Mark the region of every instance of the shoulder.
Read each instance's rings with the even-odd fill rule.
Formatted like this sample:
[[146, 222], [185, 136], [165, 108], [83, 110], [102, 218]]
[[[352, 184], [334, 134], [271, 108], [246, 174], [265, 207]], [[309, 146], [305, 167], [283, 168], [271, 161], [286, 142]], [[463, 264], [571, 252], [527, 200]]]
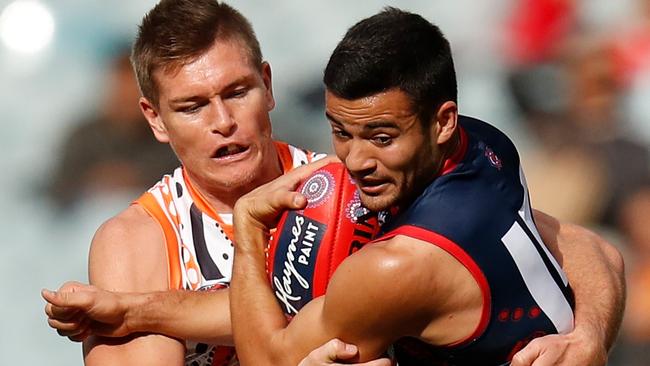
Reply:
[[152, 242], [158, 239], [163, 240], [162, 230], [153, 218], [138, 204], [133, 204], [123, 211], [103, 223], [96, 232], [93, 239], [91, 250], [116, 250], [120, 251], [125, 250], [133, 250], [137, 247], [133, 243], [140, 242]]
[[167, 289], [167, 262], [165, 241], [162, 230], [155, 220], [138, 204], [134, 204], [102, 224], [97, 231], [92, 241], [89, 257], [89, 279], [92, 284], [111, 290], [130, 291], [160, 290]]

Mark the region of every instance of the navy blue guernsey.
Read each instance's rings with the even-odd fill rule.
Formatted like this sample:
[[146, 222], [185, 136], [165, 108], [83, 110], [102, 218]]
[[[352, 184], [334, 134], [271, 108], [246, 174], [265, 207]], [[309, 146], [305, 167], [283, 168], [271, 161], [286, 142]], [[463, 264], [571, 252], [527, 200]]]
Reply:
[[472, 336], [462, 342], [444, 347], [436, 347], [412, 338], [404, 338], [395, 344], [395, 355], [400, 366], [417, 365], [487, 365], [507, 365], [513, 354], [534, 338], [547, 334], [566, 333], [573, 328], [573, 297], [565, 276], [557, 263], [543, 243], [533, 221], [526, 185], [515, 146], [502, 132], [487, 123], [460, 115], [461, 148], [451, 167], [446, 165], [443, 172], [408, 206], [392, 217], [387, 217], [378, 240], [383, 240], [399, 235], [405, 235], [437, 245], [452, 255], [466, 267], [480, 286], [483, 296], [483, 311], [480, 323]]

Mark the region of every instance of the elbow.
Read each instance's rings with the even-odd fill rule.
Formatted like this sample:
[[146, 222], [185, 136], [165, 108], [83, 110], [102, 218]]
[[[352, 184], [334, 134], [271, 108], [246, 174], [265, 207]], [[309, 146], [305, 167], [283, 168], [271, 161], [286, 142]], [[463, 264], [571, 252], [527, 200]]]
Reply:
[[285, 366], [294, 366], [298, 363], [287, 363], [287, 357], [282, 357], [273, 352], [262, 354], [258, 350], [254, 356], [255, 357], [246, 357], [240, 352], [238, 352], [239, 365], [244, 366], [268, 365]]
[[277, 346], [272, 337], [268, 341], [263, 344], [259, 344], [255, 345], [249, 344], [247, 348], [241, 347], [243, 345], [236, 343], [239, 365], [244, 366], [270, 365], [279, 366], [294, 366], [298, 364], [298, 362], [292, 362], [290, 355], [286, 352], [282, 352], [283, 348]]

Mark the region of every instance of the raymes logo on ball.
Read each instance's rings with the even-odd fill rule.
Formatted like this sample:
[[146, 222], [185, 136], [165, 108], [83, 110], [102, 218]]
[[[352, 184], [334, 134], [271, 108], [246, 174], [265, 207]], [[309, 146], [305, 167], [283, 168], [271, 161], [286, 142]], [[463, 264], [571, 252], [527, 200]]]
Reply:
[[318, 222], [294, 212], [290, 212], [285, 222], [291, 225], [285, 224], [279, 238], [278, 246], [276, 250], [277, 255], [274, 262], [272, 285], [276, 296], [285, 309], [285, 313], [293, 315], [312, 299], [312, 287], [315, 262], [320, 245], [327, 225]]

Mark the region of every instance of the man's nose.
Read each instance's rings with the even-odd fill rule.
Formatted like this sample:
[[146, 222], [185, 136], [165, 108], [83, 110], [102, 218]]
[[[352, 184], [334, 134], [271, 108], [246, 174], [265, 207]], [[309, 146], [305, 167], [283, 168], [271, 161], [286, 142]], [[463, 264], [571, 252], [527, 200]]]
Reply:
[[211, 117], [210, 125], [211, 133], [218, 134], [225, 136], [229, 136], [234, 132], [236, 125], [235, 119], [233, 117], [230, 110], [224, 102], [219, 98], [215, 98], [214, 103], [215, 106], [213, 115], [209, 117]]
[[364, 146], [363, 140], [359, 142], [350, 142], [348, 153], [344, 161], [346, 167], [352, 175], [361, 176], [371, 173], [376, 167], [376, 163], [374, 159]]

